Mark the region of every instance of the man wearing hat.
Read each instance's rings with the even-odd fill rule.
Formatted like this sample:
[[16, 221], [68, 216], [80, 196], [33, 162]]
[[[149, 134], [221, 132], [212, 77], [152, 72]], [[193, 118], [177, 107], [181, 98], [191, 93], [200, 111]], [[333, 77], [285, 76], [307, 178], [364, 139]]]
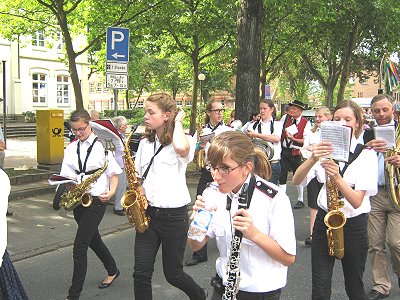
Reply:
[[[298, 100], [295, 100], [289, 104], [289, 108], [286, 115], [282, 117], [283, 129], [281, 137], [282, 148], [281, 155], [281, 172], [279, 181], [279, 185], [285, 192], [288, 173], [291, 168], [294, 173], [301, 163], [300, 150], [294, 147], [302, 147], [304, 140], [304, 134], [307, 134], [311, 129], [311, 124], [306, 118], [301, 116], [304, 109], [306, 109], [306, 104]], [[303, 198], [303, 187], [297, 185], [298, 193], [298, 201], [294, 207], [296, 209], [304, 207]]]

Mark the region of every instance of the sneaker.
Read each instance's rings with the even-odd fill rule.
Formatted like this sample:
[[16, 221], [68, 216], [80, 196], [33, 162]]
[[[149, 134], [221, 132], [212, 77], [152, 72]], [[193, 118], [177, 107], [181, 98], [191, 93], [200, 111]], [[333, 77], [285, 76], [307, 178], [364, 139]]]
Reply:
[[293, 208], [296, 209], [300, 209], [304, 207], [304, 203], [300, 201], [299, 200]]
[[203, 300], [207, 299], [208, 295], [208, 290], [204, 288], [201, 288], [203, 292], [203, 295], [202, 300]]
[[118, 215], [119, 216], [125, 216], [125, 214], [123, 210], [114, 210], [114, 214]]

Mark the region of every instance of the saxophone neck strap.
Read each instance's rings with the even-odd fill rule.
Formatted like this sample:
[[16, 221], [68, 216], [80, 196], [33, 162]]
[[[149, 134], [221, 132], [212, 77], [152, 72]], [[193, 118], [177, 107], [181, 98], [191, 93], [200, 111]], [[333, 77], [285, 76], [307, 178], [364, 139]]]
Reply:
[[[254, 192], [256, 179], [254, 174], [251, 174], [251, 176], [248, 189], [247, 190], [247, 205], [246, 209], [248, 209], [250, 205], [252, 197]], [[228, 194], [227, 199], [227, 201], [226, 208], [229, 212], [231, 208], [232, 199], [231, 199]]]
[[349, 155], [349, 159], [347, 163], [346, 162], [342, 170], [340, 170], [340, 175], [343, 177], [344, 174], [349, 165], [359, 156], [365, 147], [365, 145], [361, 144], [357, 144], [356, 148], [355, 149], [354, 153], [350, 153]]
[[[77, 142], [77, 151], [78, 159], [79, 173], [76, 174], [87, 174], [86, 171], [86, 165], [90, 154], [92, 150], [94, 145], [98, 139], [96, 136], [92, 143], [89, 147], [87, 151], [85, 160], [83, 166], [82, 165], [80, 154], [80, 141]], [[78, 172], [77, 170], [76, 172]]]
[[147, 168], [142, 176], [142, 185], [143, 183], [144, 182], [146, 178], [150, 168], [154, 160], [155, 156], [159, 154], [159, 153], [162, 149], [165, 146], [161, 145], [160, 145], [158, 149], [151, 159]]

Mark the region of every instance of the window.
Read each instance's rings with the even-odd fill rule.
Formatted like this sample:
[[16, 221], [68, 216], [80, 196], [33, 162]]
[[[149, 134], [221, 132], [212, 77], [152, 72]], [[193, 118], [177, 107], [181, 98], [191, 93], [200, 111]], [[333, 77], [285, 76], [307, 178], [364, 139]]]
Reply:
[[89, 85], [89, 93], [95, 93], [95, 86], [94, 82], [90, 82]]
[[143, 108], [143, 101], [141, 100], [139, 100], [137, 106], [139, 108]]
[[363, 92], [358, 92], [358, 98], [363, 98]]
[[33, 103], [35, 104], [39, 104], [46, 103], [47, 99], [47, 75], [42, 73], [36, 73], [32, 74], [32, 89]]
[[368, 78], [362, 77], [360, 77], [359, 80], [360, 84], [363, 85], [368, 85]]
[[178, 107], [182, 107], [182, 100], [177, 100], [177, 105]]
[[45, 36], [44, 31], [40, 30], [42, 31], [36, 31], [32, 36], [32, 45], [34, 46], [41, 47], [45, 47]]
[[185, 103], [186, 107], [191, 107], [191, 100], [186, 100]]
[[64, 50], [65, 42], [65, 41], [61, 32], [59, 32], [58, 35], [58, 41], [57, 50], [61, 51]]
[[225, 103], [225, 100], [221, 100], [221, 103], [224, 107]]
[[102, 83], [101, 82], [97, 82], [97, 85], [96, 92], [101, 93], [102, 91]]
[[103, 83], [103, 92], [106, 93], [110, 90], [107, 88], [106, 83]]
[[69, 78], [68, 76], [64, 75], [58, 75], [57, 78], [57, 104], [69, 104], [70, 95]]

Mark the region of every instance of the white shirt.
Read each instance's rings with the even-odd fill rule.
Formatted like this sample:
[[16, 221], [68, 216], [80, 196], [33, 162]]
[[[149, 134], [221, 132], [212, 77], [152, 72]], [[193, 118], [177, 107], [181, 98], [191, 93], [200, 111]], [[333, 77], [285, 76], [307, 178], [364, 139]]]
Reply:
[[[271, 119], [265, 122], [261, 120], [260, 123], [259, 123], [261, 127], [261, 134], [274, 135], [278, 135], [279, 139], [281, 138], [282, 130], [282, 123], [279, 121], [274, 121], [271, 117]], [[281, 144], [280, 140], [277, 143], [267, 142], [274, 150], [274, 154], [271, 160], [280, 160], [281, 154]], [[254, 130], [252, 125], [247, 128], [248, 131], [252, 131], [259, 132], [258, 129], [259, 124], [255, 129]], [[271, 133], [272, 126], [273, 128], [272, 132]], [[273, 122], [273, 127], [272, 125]]]
[[[263, 233], [276, 241], [284, 251], [292, 255], [296, 255], [296, 244], [294, 222], [291, 205], [289, 199], [286, 194], [275, 185], [266, 181], [256, 175], [256, 181], [261, 181], [279, 192], [272, 199], [255, 187], [253, 196], [248, 210], [252, 217], [254, 225]], [[239, 290], [250, 292], [266, 292], [275, 290], [285, 286], [287, 279], [287, 267], [269, 256], [263, 250], [250, 240], [243, 237], [240, 250], [240, 268], [241, 276]], [[232, 202], [230, 214], [226, 209], [226, 195], [220, 194], [223, 196], [217, 201], [217, 209], [214, 213], [207, 235], [211, 238], [215, 238], [220, 255], [216, 262], [216, 269], [218, 274], [223, 280], [225, 286], [227, 283], [227, 265], [230, 254], [230, 248], [232, 236], [232, 231], [230, 219], [237, 212], [239, 194], [231, 194]], [[249, 175], [247, 182], [251, 179]]]
[[[191, 200], [188, 188], [186, 184], [186, 174], [187, 164], [193, 160], [195, 148], [196, 139], [189, 135], [186, 135], [190, 146], [189, 154], [185, 157], [180, 157], [174, 150], [172, 143], [163, 147], [161, 151], [155, 157], [143, 185], [149, 205], [161, 208], [174, 208], [181, 207], [188, 204]], [[161, 144], [157, 138], [154, 144], [145, 138], [140, 141], [135, 159], [135, 165], [137, 169], [138, 177], [141, 178], [145, 172], [149, 164], [151, 159]]]
[[[371, 209], [369, 198], [377, 194], [378, 170], [378, 163], [376, 154], [374, 150], [368, 148], [363, 150], [359, 156], [349, 165], [344, 174], [343, 177], [347, 184], [355, 190], [366, 190], [361, 206], [356, 209], [344, 198], [344, 207], [340, 209], [347, 218], [355, 217], [363, 213], [368, 213]], [[319, 207], [328, 212], [326, 184], [325, 183], [325, 171], [320, 165], [315, 173], [317, 177], [318, 181], [324, 184], [319, 193], [317, 201]], [[357, 138], [352, 137], [350, 152], [354, 152], [357, 144]], [[343, 169], [345, 164], [343, 162], [339, 162], [340, 169]], [[311, 180], [312, 177], [307, 176], [307, 181]], [[305, 181], [301, 184], [304, 185]]]
[[[88, 149], [96, 137], [96, 136], [93, 132], [83, 143], [77, 140], [69, 144], [65, 150], [64, 157], [61, 170], [60, 175], [74, 179], [76, 179], [79, 183], [92, 175], [78, 175], [75, 171], [79, 171], [77, 148], [78, 143], [80, 143], [80, 159], [83, 167], [86, 157]], [[109, 182], [108, 177], [122, 173], [122, 171], [111, 153], [107, 155], [108, 162], [108, 166], [106, 170], [99, 178], [96, 182], [94, 182], [88, 192], [93, 196], [97, 196], [104, 192], [109, 190]], [[98, 169], [103, 167], [106, 157], [104, 148], [100, 141], [96, 141], [88, 158], [86, 166], [86, 172]]]
[[[231, 127], [224, 124], [220, 124], [213, 132], [214, 132], [214, 136], [216, 136], [224, 132], [229, 131], [233, 131], [235, 130]], [[204, 148], [205, 154], [205, 158], [207, 158], [207, 153], [209, 148], [211, 144], [210, 142], [207, 142]], [[211, 141], [212, 143], [212, 140]]]
[[11, 188], [10, 181], [7, 175], [4, 171], [0, 169], [0, 184], [2, 188], [1, 187], [0, 200], [0, 268], [2, 264], [2, 259], [6, 249], [7, 243], [7, 220], [6, 216], [8, 205], [8, 197], [10, 193]]

